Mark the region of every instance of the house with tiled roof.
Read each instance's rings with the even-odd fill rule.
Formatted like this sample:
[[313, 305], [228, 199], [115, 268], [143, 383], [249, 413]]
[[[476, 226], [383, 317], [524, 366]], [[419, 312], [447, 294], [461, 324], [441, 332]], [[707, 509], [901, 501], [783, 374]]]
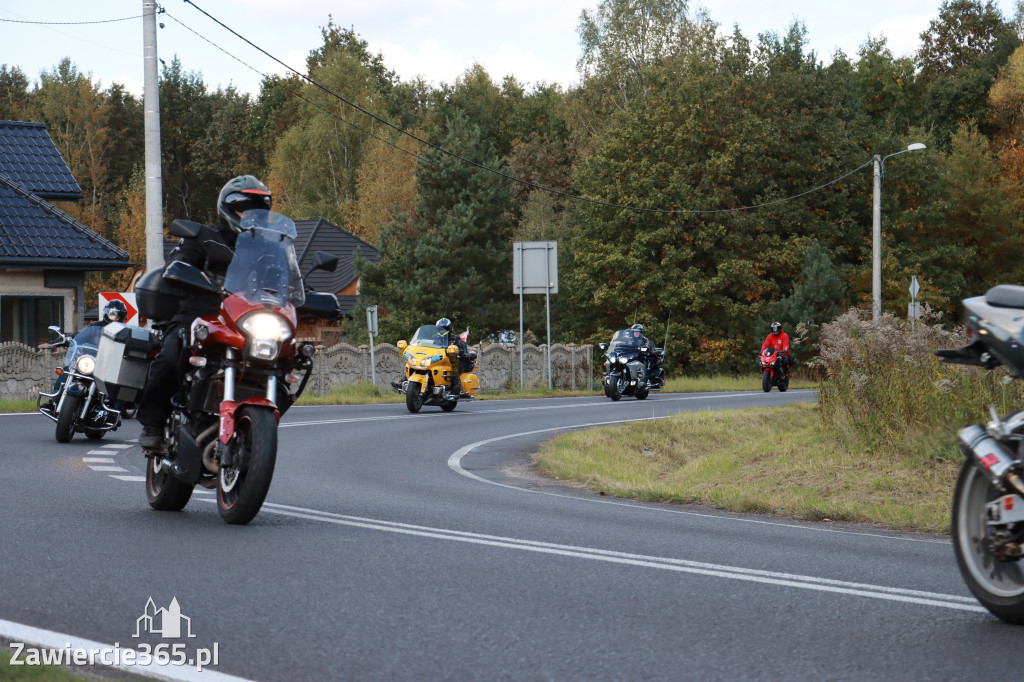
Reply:
[[[360, 311], [354, 311], [358, 294], [359, 276], [354, 258], [357, 251], [364, 260], [373, 263], [379, 262], [379, 254], [376, 248], [342, 228], [322, 218], [295, 221], [297, 234], [296, 247], [300, 272], [307, 273], [312, 266], [315, 251], [324, 251], [339, 257], [339, 264], [334, 272], [316, 270], [306, 280], [306, 284], [315, 291], [335, 293], [338, 297], [342, 314], [348, 318]], [[297, 332], [298, 337], [313, 338], [329, 345], [338, 341], [340, 337], [336, 323], [314, 323], [303, 320]]]
[[84, 285], [86, 272], [119, 270], [131, 265], [128, 253], [52, 205], [49, 201], [78, 201], [81, 197], [81, 190], [42, 123], [0, 121], [0, 342], [17, 341], [33, 347], [48, 340], [47, 326], [54, 324], [73, 331], [84, 324]]

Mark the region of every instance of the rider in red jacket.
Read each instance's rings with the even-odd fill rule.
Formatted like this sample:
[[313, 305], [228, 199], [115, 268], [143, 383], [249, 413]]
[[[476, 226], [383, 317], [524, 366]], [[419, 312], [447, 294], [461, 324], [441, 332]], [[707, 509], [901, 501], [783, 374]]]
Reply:
[[770, 347], [774, 348], [777, 354], [782, 358], [783, 368], [788, 376], [792, 363], [790, 352], [790, 340], [788, 334], [782, 330], [782, 324], [776, 321], [771, 324], [771, 332], [767, 337], [762, 345], [761, 352]]

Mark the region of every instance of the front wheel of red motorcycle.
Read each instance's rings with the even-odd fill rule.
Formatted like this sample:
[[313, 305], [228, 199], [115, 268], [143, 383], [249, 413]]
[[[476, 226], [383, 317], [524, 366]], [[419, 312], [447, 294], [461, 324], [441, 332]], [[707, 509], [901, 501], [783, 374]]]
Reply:
[[770, 392], [772, 387], [772, 374], [771, 370], [764, 370], [762, 376], [762, 387], [764, 392]]
[[1001, 620], [1016, 624], [1024, 624], [1024, 566], [1018, 554], [1021, 523], [999, 524], [991, 523], [989, 516], [989, 505], [1005, 494], [995, 488], [969, 459], [962, 466], [954, 493], [952, 520], [952, 537], [957, 565], [970, 590], [982, 605]]
[[235, 433], [229, 445], [232, 449], [232, 466], [221, 466], [218, 478], [217, 498], [218, 510], [223, 520], [229, 524], [244, 525], [251, 521], [258, 513], [267, 495], [273, 475], [276, 460], [277, 442], [277, 424], [274, 414], [270, 409], [250, 406], [244, 406], [239, 409]]

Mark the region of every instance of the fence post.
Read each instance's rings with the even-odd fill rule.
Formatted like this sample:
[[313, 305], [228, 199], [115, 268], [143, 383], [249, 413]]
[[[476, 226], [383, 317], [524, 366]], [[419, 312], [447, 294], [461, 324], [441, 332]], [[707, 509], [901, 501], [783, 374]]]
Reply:
[[576, 367], [576, 346], [573, 342], [571, 345], [570, 343], [571, 353], [571, 390], [575, 391], [576, 387], [575, 377]]
[[315, 353], [314, 358], [319, 358], [316, 369], [317, 375], [317, 389], [316, 394], [320, 396], [324, 395], [325, 388], [324, 383], [325, 346], [321, 345], [317, 345], [315, 348]]
[[589, 390], [592, 391], [594, 390], [593, 381], [593, 374], [594, 370], [593, 363], [593, 344], [590, 344], [588, 351], [588, 378]]

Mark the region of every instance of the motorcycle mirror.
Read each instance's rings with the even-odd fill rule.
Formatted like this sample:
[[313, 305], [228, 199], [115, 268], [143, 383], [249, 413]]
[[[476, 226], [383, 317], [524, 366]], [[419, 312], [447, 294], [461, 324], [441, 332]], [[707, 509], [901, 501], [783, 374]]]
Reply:
[[314, 270], [318, 269], [333, 272], [335, 271], [339, 262], [339, 258], [336, 256], [330, 253], [322, 251], [317, 251], [314, 253], [313, 266]]
[[174, 261], [166, 266], [162, 278], [188, 288], [208, 293], [220, 295], [221, 289], [210, 281], [204, 273], [197, 268], [182, 261]]
[[406, 341], [404, 340], [399, 340], [397, 344], [397, 348], [400, 350], [404, 350], [408, 345]]
[[185, 238], [195, 238], [201, 233], [202, 225], [201, 223], [179, 219], [175, 219], [172, 223], [170, 229], [170, 233], [174, 236]]
[[598, 346], [600, 350], [605, 351], [606, 351], [608, 347], [608, 343], [599, 343]]

